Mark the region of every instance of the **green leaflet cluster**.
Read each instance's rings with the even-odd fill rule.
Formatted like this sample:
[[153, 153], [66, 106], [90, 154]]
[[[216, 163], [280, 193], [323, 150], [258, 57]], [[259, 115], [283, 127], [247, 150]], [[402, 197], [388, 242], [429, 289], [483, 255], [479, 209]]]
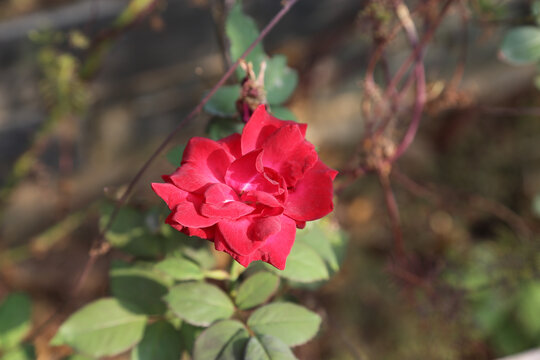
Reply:
[[[64, 322], [51, 342], [52, 345], [67, 345], [73, 348], [75, 353], [69, 360], [111, 356], [130, 351], [132, 359], [179, 359], [184, 353], [195, 359], [295, 359], [291, 348], [309, 341], [319, 332], [321, 317], [316, 313], [291, 301], [284, 290], [288, 288], [316, 288], [338, 270], [344, 254], [345, 236], [331, 220], [325, 219], [311, 223], [304, 230], [298, 230], [297, 239], [288, 260], [286, 270], [280, 271], [261, 262], [256, 262], [246, 269], [234, 262], [229, 268], [219, 267], [209, 241], [186, 236], [163, 223], [166, 212], [165, 207], [151, 209], [145, 212], [130, 208], [121, 209], [117, 219], [106, 235], [106, 240], [114, 247], [130, 255], [134, 261], [113, 261], [109, 272], [110, 296], [90, 303], [73, 314]], [[112, 205], [103, 205], [101, 223], [105, 224], [112, 210]]]
[[[267, 65], [264, 74], [264, 87], [270, 112], [275, 116], [283, 120], [296, 120], [295, 114], [282, 105], [290, 98], [298, 83], [298, 75], [296, 71], [288, 67], [286, 56], [277, 54], [271, 57], [265, 53], [262, 45], [258, 44], [244, 61], [252, 63], [255, 75], [259, 74], [262, 61]], [[241, 94], [241, 84], [235, 84], [221, 87], [204, 107], [205, 111], [215, 116], [210, 122], [207, 130], [210, 138], [215, 139], [222, 138], [234, 132], [240, 132], [243, 125], [239, 118], [236, 103]], [[229, 50], [232, 61], [236, 61], [256, 38], [260, 33], [253, 19], [243, 13], [241, 3], [237, 2], [232, 8], [226, 20], [225, 31], [229, 44]], [[244, 70], [237, 69], [237, 79], [242, 80], [246, 75]]]
[[35, 352], [33, 346], [27, 344], [23, 344], [23, 340], [28, 334], [31, 327], [31, 300], [27, 295], [20, 293], [11, 293], [0, 302], [0, 358], [6, 360], [30, 360], [35, 358]]

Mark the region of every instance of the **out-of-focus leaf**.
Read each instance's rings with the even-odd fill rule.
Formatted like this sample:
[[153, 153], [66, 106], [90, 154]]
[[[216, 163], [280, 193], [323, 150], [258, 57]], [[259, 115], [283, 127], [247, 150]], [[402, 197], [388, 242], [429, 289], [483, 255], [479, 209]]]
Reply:
[[279, 284], [279, 279], [275, 274], [264, 271], [255, 274], [246, 279], [240, 286], [236, 297], [236, 301], [238, 308], [243, 310], [251, 308], [261, 304], [268, 300], [273, 295], [277, 289]]
[[539, 24], [540, 24], [540, 1], [536, 0], [535, 2], [534, 0], [531, 6], [532, 13], [535, 18], [536, 23]]
[[177, 167], [179, 167], [182, 160], [183, 153], [185, 148], [185, 145], [180, 145], [174, 147], [167, 152], [166, 157], [169, 162], [173, 165]]
[[[162, 241], [158, 235], [150, 233], [145, 226], [145, 221], [144, 214], [130, 208], [122, 207], [112, 225], [105, 235], [106, 240], [113, 246], [133, 255], [148, 258], [153, 258], [158, 256], [161, 252]], [[109, 218], [114, 208], [111, 204], [107, 204], [102, 207], [102, 215], [100, 221], [101, 229], [107, 224]]]
[[19, 344], [31, 327], [31, 300], [27, 295], [20, 293], [12, 293], [5, 298], [0, 305], [0, 350], [7, 350]]
[[249, 338], [249, 334], [243, 324], [235, 320], [224, 320], [216, 323], [201, 333], [195, 342], [193, 360], [231, 360], [242, 359], [246, 344]]
[[301, 241], [296, 241], [293, 246], [287, 260], [285, 270], [279, 270], [269, 265], [267, 268], [284, 278], [299, 282], [306, 283], [329, 279], [329, 275], [328, 270], [323, 260], [315, 250]]
[[287, 61], [286, 57], [282, 55], [276, 55], [267, 61], [267, 65], [265, 74], [264, 85], [267, 95], [267, 100], [269, 104], [281, 104], [288, 99], [296, 87], [298, 82], [298, 76], [296, 71], [288, 67], [286, 63]]
[[289, 346], [294, 346], [302, 344], [313, 338], [317, 333], [322, 319], [315, 313], [301, 306], [290, 303], [272, 303], [256, 310], [249, 318], [247, 324], [250, 329], [260, 336], [265, 335], [269, 335], [279, 339]]
[[181, 333], [166, 321], [158, 321], [149, 325], [148, 324], [145, 330], [143, 338], [139, 344], [133, 349], [131, 359], [134, 360], [177, 360], [181, 358], [182, 348], [181, 337]]
[[234, 313], [234, 306], [228, 296], [222, 290], [215, 286], [204, 282], [193, 282], [180, 284], [170, 289], [169, 293], [163, 298], [168, 304], [170, 309], [180, 318], [191, 324], [201, 326], [207, 326], [217, 320], [229, 318]]
[[[259, 33], [258, 29], [253, 19], [247, 16], [243, 13], [241, 3], [237, 2], [231, 9], [227, 18], [226, 25], [226, 34], [230, 44], [230, 52], [232, 60], [237, 60], [245, 51], [257, 37]], [[262, 45], [259, 43], [250, 53], [245, 60], [252, 63], [256, 74], [259, 74], [260, 64], [266, 57]], [[246, 75], [242, 69], [238, 69], [237, 74], [239, 79], [241, 79]]]
[[236, 101], [239, 97], [241, 88], [240, 85], [229, 85], [220, 87], [204, 107], [205, 111], [213, 115], [224, 117], [234, 117], [237, 113], [236, 105]]
[[160, 271], [172, 277], [173, 279], [182, 281], [191, 280], [201, 280], [205, 277], [203, 273], [198, 265], [192, 261], [181, 257], [170, 257], [156, 264], [155, 268]]
[[292, 360], [297, 359], [289, 347], [281, 340], [275, 337], [267, 335], [262, 335], [260, 336], [250, 338], [246, 347], [245, 359], [272, 360]]
[[188, 323], [183, 322], [180, 329], [181, 337], [181, 341], [185, 350], [189, 353], [193, 353], [195, 341], [200, 334], [205, 330], [205, 328], [192, 325]]
[[69, 345], [81, 353], [96, 357], [110, 356], [119, 354], [134, 346], [142, 339], [147, 317], [133, 312], [125, 308], [117, 299], [107, 298], [90, 303], [70, 316], [62, 325], [55, 336], [51, 341], [51, 345]]
[[501, 47], [501, 54], [504, 60], [514, 65], [522, 65], [534, 63], [540, 60], [540, 27], [528, 26], [522, 26], [511, 29], [504, 37]]
[[35, 360], [36, 358], [35, 348], [33, 346], [29, 345], [23, 345], [25, 346], [13, 348], [2, 355], [2, 360]]
[[241, 133], [243, 128], [244, 124], [238, 120], [234, 119], [224, 118], [213, 118], [209, 123], [207, 129], [207, 133], [209, 137], [214, 140], [218, 140], [233, 134], [236, 133]]
[[271, 114], [277, 118], [283, 120], [289, 120], [296, 121], [297, 123], [298, 120], [292, 111], [285, 107], [277, 106], [273, 105], [270, 109]]
[[157, 0], [131, 0], [127, 6], [118, 17], [115, 22], [114, 26], [119, 28], [124, 27], [130, 24], [138, 18], [145, 12], [149, 10], [154, 4]]
[[152, 315], [160, 315], [164, 314], [167, 308], [162, 298], [168, 291], [168, 287], [172, 285], [172, 281], [167, 281], [156, 272], [152, 270], [152, 266], [147, 266], [143, 264], [135, 264], [133, 265], [120, 261], [113, 262], [109, 273], [110, 281], [111, 294], [118, 299], [134, 305], [145, 314]]
[[521, 291], [517, 308], [517, 319], [527, 334], [531, 338], [538, 338], [540, 335], [540, 318], [538, 315], [540, 312], [540, 282], [533, 282], [523, 287]]

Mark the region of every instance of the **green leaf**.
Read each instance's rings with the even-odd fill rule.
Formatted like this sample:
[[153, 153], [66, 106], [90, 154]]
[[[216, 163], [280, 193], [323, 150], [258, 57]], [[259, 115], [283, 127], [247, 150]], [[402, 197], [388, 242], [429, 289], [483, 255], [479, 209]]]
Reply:
[[129, 25], [135, 21], [140, 17], [154, 5], [155, 0], [131, 0], [129, 4], [126, 7], [116, 19], [113, 25], [117, 28], [121, 28]]
[[10, 350], [3, 354], [2, 359], [3, 360], [32, 360], [36, 359], [35, 349], [33, 346], [29, 345], [25, 345], [21, 347], [17, 347]]
[[180, 332], [175, 329], [172, 325], [165, 321], [158, 321], [152, 324], [151, 324], [146, 327], [142, 341], [132, 350], [131, 360], [177, 360], [181, 358], [182, 351], [181, 336]]
[[62, 325], [55, 336], [51, 341], [51, 345], [69, 345], [81, 353], [95, 357], [110, 356], [119, 354], [134, 346], [142, 339], [147, 317], [133, 312], [125, 308], [116, 298], [106, 298], [90, 303], [69, 317]]
[[329, 279], [329, 275], [327, 267], [321, 257], [311, 247], [300, 241], [296, 241], [292, 248], [287, 260], [285, 269], [281, 271], [271, 266], [266, 267], [280, 276], [294, 281], [306, 283]]
[[[112, 246], [120, 249], [133, 255], [143, 257], [157, 257], [161, 252], [161, 238], [155, 234], [151, 234], [145, 226], [145, 215], [131, 208], [122, 207], [119, 211], [112, 225], [105, 235], [106, 239]], [[111, 204], [105, 204], [102, 209], [102, 216], [100, 220], [101, 228], [104, 228], [115, 207]]]
[[194, 261], [203, 269], [209, 269], [214, 267], [216, 260], [211, 251], [208, 241], [197, 237], [191, 237], [176, 230], [167, 224], [163, 224], [161, 231], [166, 240], [165, 245], [167, 245], [165, 254], [169, 257], [175, 258], [180, 257], [184, 257]]
[[292, 111], [285, 107], [277, 106], [274, 105], [270, 107], [270, 113], [277, 118], [283, 120], [290, 120], [298, 122], [297, 118]]
[[267, 65], [265, 73], [264, 86], [267, 93], [267, 100], [269, 104], [283, 104], [290, 96], [292, 94], [298, 83], [298, 76], [296, 71], [288, 67], [286, 63], [287, 59], [284, 55], [276, 55], [267, 61]]
[[93, 358], [85, 356], [78, 354], [73, 354], [63, 360], [94, 360]]
[[517, 319], [529, 337], [537, 339], [540, 334], [540, 318], [538, 315], [540, 312], [540, 282], [536, 282], [526, 285], [521, 291], [519, 304], [517, 307]]
[[535, 2], [534, 0], [531, 6], [532, 13], [535, 18], [536, 23], [539, 24], [540, 24], [540, 1], [536, 0]]
[[181, 335], [181, 340], [183, 347], [188, 353], [192, 354], [194, 347], [195, 342], [197, 338], [206, 328], [194, 326], [183, 321], [180, 331]]
[[501, 53], [504, 60], [514, 65], [522, 65], [537, 62], [540, 58], [540, 28], [532, 26], [521, 26], [510, 30], [504, 38], [501, 47]]
[[168, 275], [174, 279], [182, 281], [191, 280], [201, 280], [205, 277], [199, 266], [194, 262], [190, 260], [186, 259], [182, 257], [172, 257], [164, 260], [156, 264], [155, 268], [160, 271]]
[[[532, 202], [532, 211], [535, 216], [535, 217], [540, 218], [540, 193], [539, 193], [535, 195]], [[540, 78], [539, 81], [539, 86], [537, 86], [540, 90]]]
[[209, 137], [214, 140], [218, 140], [233, 134], [236, 133], [241, 133], [243, 128], [244, 124], [237, 119], [221, 118], [213, 118], [209, 123], [206, 131]]
[[305, 229], [297, 231], [296, 240], [301, 242], [311, 247], [325, 262], [329, 268], [330, 272], [334, 273], [338, 271], [344, 256], [344, 250], [346, 243], [346, 239], [345, 234], [341, 231], [339, 227], [325, 218], [317, 221], [311, 222], [307, 225]]
[[194, 325], [207, 326], [217, 320], [229, 318], [234, 313], [234, 306], [228, 296], [222, 290], [215, 286], [204, 282], [193, 282], [180, 284], [170, 289], [169, 293], [164, 298], [170, 308], [177, 316]]
[[10, 293], [3, 301], [0, 305], [0, 350], [4, 349], [5, 350], [14, 347], [20, 343], [31, 327], [31, 300], [27, 295], [20, 293]]
[[243, 358], [245, 346], [249, 338], [249, 334], [243, 324], [235, 320], [226, 320], [215, 323], [199, 335], [195, 343], [193, 360], [235, 360]]
[[262, 335], [258, 337], [251, 337], [247, 344], [245, 356], [246, 360], [252, 359], [263, 360], [292, 360], [297, 359], [287, 345], [278, 338], [268, 335]]
[[180, 145], [174, 147], [168, 151], [166, 155], [166, 159], [173, 165], [177, 167], [179, 167], [183, 156], [184, 148], [185, 150], [185, 145]]
[[273, 336], [281, 340], [289, 346], [294, 346], [302, 344], [306, 342], [315, 336], [319, 328], [322, 319], [315, 313], [301, 306], [290, 303], [273, 303], [257, 309], [250, 317], [247, 323], [248, 327], [258, 335], [268, 335]]
[[[241, 56], [259, 35], [258, 29], [253, 19], [245, 15], [242, 11], [242, 7], [240, 2], [237, 2], [231, 9], [227, 18], [225, 30], [230, 43], [230, 52], [232, 60], [235, 61]], [[246, 58], [246, 62], [252, 62], [255, 73], [258, 74], [260, 69], [260, 64], [266, 57], [262, 46], [259, 42]], [[245, 72], [241, 69], [237, 69], [237, 75], [239, 79], [245, 78]]]
[[224, 117], [233, 117], [237, 114], [236, 103], [237, 99], [240, 97], [241, 85], [228, 85], [220, 87], [209, 101], [205, 104], [204, 109], [209, 113], [213, 115]]
[[239, 309], [245, 310], [254, 307], [263, 303], [269, 299], [274, 294], [278, 287], [279, 283], [279, 278], [273, 274], [265, 271], [259, 272], [251, 276], [240, 285], [236, 299], [236, 303]]
[[153, 271], [151, 266], [146, 266], [142, 264], [131, 265], [121, 261], [113, 262], [109, 273], [110, 281], [111, 294], [119, 300], [135, 305], [137, 309], [140, 309], [144, 314], [153, 315], [163, 315], [167, 309], [166, 305], [161, 298], [168, 292], [168, 287], [172, 285], [172, 281], [168, 282]]

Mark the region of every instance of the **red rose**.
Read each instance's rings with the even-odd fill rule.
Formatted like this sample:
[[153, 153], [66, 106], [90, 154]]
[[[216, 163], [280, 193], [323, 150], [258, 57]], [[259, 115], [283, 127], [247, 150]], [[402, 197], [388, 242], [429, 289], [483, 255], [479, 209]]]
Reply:
[[172, 211], [165, 223], [191, 236], [196, 236], [213, 241], [217, 250], [225, 251], [245, 267], [254, 260], [262, 260], [284, 270], [287, 257], [294, 242], [296, 229], [305, 227], [305, 222], [323, 217], [333, 210], [333, 191], [332, 182], [337, 173], [320, 161], [313, 145], [304, 138], [307, 125], [278, 119], [267, 113], [262, 104], [257, 108], [241, 134], [234, 134], [218, 141], [197, 137], [191, 139], [186, 146], [181, 165], [173, 174], [163, 176], [165, 183], [153, 183], [152, 188], [167, 204]]

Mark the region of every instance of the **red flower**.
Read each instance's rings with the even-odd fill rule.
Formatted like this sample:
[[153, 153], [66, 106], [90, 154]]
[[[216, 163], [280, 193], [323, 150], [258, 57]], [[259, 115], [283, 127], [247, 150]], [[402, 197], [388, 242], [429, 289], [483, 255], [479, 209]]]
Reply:
[[172, 212], [165, 221], [179, 231], [213, 241], [217, 250], [225, 251], [245, 267], [254, 260], [262, 260], [284, 270], [287, 257], [294, 242], [296, 229], [305, 227], [305, 222], [323, 217], [333, 210], [333, 191], [332, 182], [337, 173], [320, 161], [313, 145], [305, 139], [306, 125], [277, 119], [266, 112], [266, 108], [262, 105], [257, 108], [241, 134], [234, 134], [218, 141], [197, 137], [191, 139], [186, 146], [181, 165], [173, 174], [163, 176], [165, 183], [153, 183], [152, 188], [167, 204]]

